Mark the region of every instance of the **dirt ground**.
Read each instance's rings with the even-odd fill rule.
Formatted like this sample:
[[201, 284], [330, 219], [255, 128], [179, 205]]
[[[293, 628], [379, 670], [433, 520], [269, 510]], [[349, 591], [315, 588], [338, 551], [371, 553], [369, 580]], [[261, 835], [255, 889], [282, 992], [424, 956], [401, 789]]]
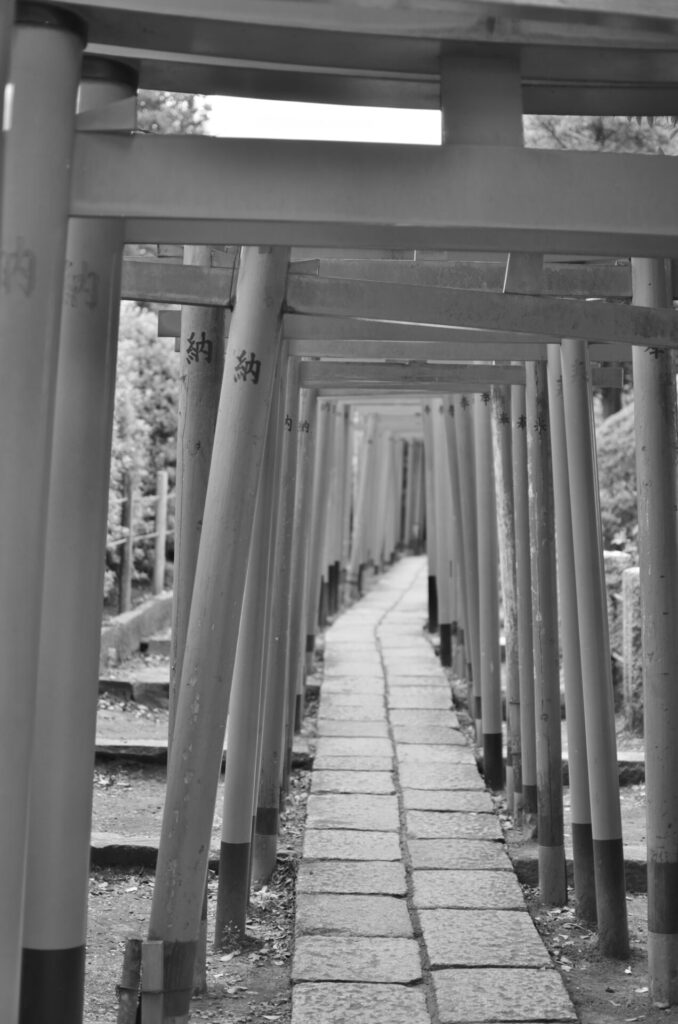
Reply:
[[[293, 943], [295, 869], [300, 854], [310, 773], [297, 770], [283, 819], [279, 868], [270, 885], [252, 897], [246, 948], [207, 953], [208, 995], [193, 1001], [192, 1019], [220, 1024], [271, 1021], [290, 1024], [290, 972]], [[627, 895], [631, 957], [625, 964], [602, 958], [597, 950], [597, 937], [577, 921], [572, 904], [564, 908], [546, 909], [539, 905], [537, 891], [525, 886], [526, 903], [575, 1004], [581, 1024], [611, 1024], [616, 1021], [678, 1024], [678, 1008], [667, 1010], [651, 1006], [648, 989], [646, 895]], [[114, 1024], [117, 1011], [116, 995], [126, 938], [146, 935], [154, 877], [152, 872], [106, 869], [91, 873], [85, 1024]], [[98, 765], [94, 777], [94, 831], [124, 832], [153, 837], [159, 833], [165, 782], [164, 767], [132, 767], [114, 763]], [[99, 735], [166, 736], [167, 711], [105, 697], [100, 700]], [[622, 788], [622, 811], [625, 841], [639, 845], [645, 842], [645, 793], [642, 784]], [[209, 934], [213, 934], [213, 913], [217, 884], [215, 875], [209, 875]], [[212, 847], [219, 848], [220, 811], [217, 811]], [[520, 839], [508, 833], [509, 848]], [[312, 721], [305, 728], [312, 733]]]

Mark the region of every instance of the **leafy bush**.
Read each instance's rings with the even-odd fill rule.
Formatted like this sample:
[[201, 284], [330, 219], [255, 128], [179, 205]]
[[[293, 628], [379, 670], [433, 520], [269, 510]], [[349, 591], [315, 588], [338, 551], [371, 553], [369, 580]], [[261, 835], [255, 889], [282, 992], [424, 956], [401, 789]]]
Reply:
[[634, 429], [634, 403], [630, 402], [618, 412], [602, 421], [596, 430], [598, 459], [601, 514], [604, 546], [606, 550], [624, 550], [637, 557], [637, 497]]

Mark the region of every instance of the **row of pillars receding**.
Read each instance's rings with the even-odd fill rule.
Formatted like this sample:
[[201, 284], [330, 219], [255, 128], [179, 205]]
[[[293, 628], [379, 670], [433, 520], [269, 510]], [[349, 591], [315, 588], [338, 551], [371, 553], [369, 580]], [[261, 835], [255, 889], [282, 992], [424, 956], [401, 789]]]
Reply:
[[[401, 442], [367, 417], [356, 471], [347, 410], [301, 390], [279, 339], [289, 253], [285, 249], [245, 248], [240, 255], [236, 303], [225, 347], [217, 313], [207, 325], [187, 311], [181, 342], [215, 340], [211, 359], [183, 358], [178, 555], [168, 787], [148, 940], [162, 945], [164, 1015], [186, 1021], [201, 935], [209, 842], [228, 715], [229, 745], [218, 928], [240, 927], [250, 873], [264, 878], [274, 864], [279, 810], [320, 605], [336, 609], [338, 568], [359, 588], [363, 566], [387, 560], [400, 541], [422, 543], [424, 504], [430, 520], [426, 533], [449, 629], [443, 648], [453, 653], [453, 623], [464, 624], [465, 655], [488, 782], [501, 784], [501, 709], [496, 686], [498, 659], [497, 567], [500, 563], [506, 610], [513, 599], [515, 622], [509, 664], [509, 778], [514, 807], [538, 815], [542, 893], [552, 903], [564, 898], [556, 586], [563, 624], [571, 774], [575, 758], [577, 893], [588, 917], [597, 916], [604, 952], [624, 956], [627, 949], [622, 853], [597, 516], [587, 346], [565, 340], [545, 368], [530, 364], [526, 392], [452, 404], [456, 415], [431, 416], [429, 443]], [[69, 221], [69, 171], [77, 113], [106, 108], [106, 126], [130, 129], [134, 76], [105, 60], [81, 62], [85, 31], [67, 10], [22, 3], [13, 32], [0, 32], [0, 74], [12, 84], [4, 112], [0, 246], [0, 609], [0, 1020], [70, 1024], [81, 1018], [98, 654], [122, 232], [122, 221]], [[678, 693], [670, 678], [676, 664], [675, 387], [669, 354], [637, 348], [634, 355], [646, 699], [650, 974], [656, 1000], [678, 1001], [678, 796], [675, 743]], [[453, 63], [443, 76], [444, 135], [458, 141], [519, 143], [520, 80], [510, 60]], [[642, 260], [635, 267], [636, 302], [669, 304], [663, 266]]]

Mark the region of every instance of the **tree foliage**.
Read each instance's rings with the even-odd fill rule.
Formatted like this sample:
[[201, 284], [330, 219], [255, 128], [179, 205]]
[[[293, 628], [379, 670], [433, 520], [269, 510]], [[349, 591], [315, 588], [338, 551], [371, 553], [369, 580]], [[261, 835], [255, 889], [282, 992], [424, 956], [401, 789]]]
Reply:
[[199, 134], [203, 132], [210, 112], [210, 107], [204, 97], [198, 95], [140, 90], [138, 94], [137, 107], [137, 128], [143, 131], [164, 134]]
[[637, 557], [637, 496], [634, 421], [634, 403], [630, 402], [619, 411], [601, 422], [596, 431], [603, 544], [606, 550], [624, 550]]
[[531, 148], [566, 149], [661, 155], [678, 155], [678, 127], [670, 118], [631, 118], [616, 116], [595, 116], [529, 115], [523, 118], [525, 145]]

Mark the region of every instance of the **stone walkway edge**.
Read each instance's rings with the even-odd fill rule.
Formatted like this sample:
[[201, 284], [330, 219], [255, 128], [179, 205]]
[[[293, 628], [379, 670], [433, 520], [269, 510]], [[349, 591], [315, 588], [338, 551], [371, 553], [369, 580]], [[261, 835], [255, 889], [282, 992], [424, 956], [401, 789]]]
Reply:
[[325, 633], [325, 658], [318, 719], [318, 735], [302, 858], [297, 880], [292, 1024], [485, 1024], [489, 1022], [574, 1022], [578, 1019], [564, 986], [526, 910], [491, 801], [452, 706], [451, 688], [423, 632], [427, 611], [427, 571], [424, 557], [407, 557], [383, 574], [365, 597], [338, 618]]

